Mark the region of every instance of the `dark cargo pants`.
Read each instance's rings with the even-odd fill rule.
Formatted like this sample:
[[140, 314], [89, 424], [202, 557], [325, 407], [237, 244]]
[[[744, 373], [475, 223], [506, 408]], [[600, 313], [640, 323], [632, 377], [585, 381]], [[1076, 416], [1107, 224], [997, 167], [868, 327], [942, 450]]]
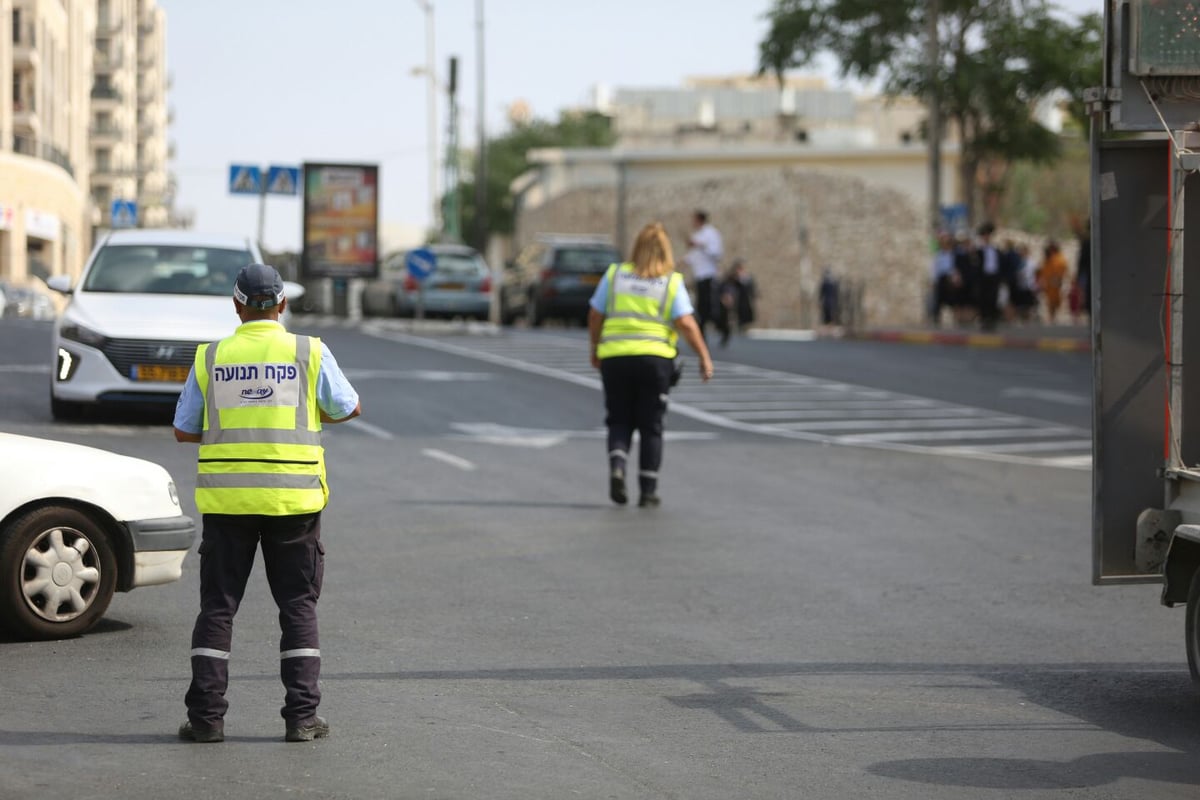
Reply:
[[639, 457], [639, 487], [644, 494], [656, 492], [663, 451], [664, 416], [667, 409], [673, 365], [672, 359], [654, 356], [619, 356], [601, 360], [601, 372], [606, 408], [607, 443], [610, 466], [625, 469], [634, 430], [640, 435]]
[[203, 514], [200, 574], [201, 609], [194, 626], [191, 651], [192, 681], [185, 697], [189, 719], [194, 725], [210, 727], [221, 724], [229, 704], [225, 698], [234, 617], [243, 597], [260, 541], [270, 590], [279, 609], [281, 677], [285, 690], [285, 703], [280, 712], [288, 725], [307, 722], [315, 715], [321, 697], [319, 686], [320, 662], [317, 611], [323, 576], [324, 550], [320, 540], [320, 513], [285, 516]]

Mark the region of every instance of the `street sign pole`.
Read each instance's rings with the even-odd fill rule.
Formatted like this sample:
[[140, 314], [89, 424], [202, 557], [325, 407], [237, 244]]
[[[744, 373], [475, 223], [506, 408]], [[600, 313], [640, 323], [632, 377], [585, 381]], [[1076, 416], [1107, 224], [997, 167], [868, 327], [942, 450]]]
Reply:
[[260, 248], [264, 248], [265, 207], [266, 209], [267, 185], [265, 179], [262, 183], [262, 187], [260, 192], [257, 225], [257, 242]]

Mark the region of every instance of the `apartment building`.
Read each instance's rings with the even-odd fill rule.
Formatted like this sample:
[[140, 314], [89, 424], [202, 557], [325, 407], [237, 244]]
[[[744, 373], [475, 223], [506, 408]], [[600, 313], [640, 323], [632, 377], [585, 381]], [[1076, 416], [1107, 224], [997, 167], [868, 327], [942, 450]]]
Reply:
[[172, 189], [168, 168], [168, 131], [169, 113], [166, 96], [169, 80], [166, 68], [166, 15], [154, 0], [96, 0], [94, 79], [91, 91], [92, 117], [92, 173], [91, 196], [95, 211], [93, 221], [100, 229], [109, 227], [113, 200], [136, 200], [139, 226], [160, 227], [169, 223]]
[[91, 88], [95, 0], [0, 0], [0, 277], [22, 283], [32, 276], [41, 278], [78, 269], [91, 246], [89, 118], [89, 92]]
[[161, 226], [170, 224], [174, 185], [169, 170], [166, 40], [166, 15], [154, 0], [0, 0], [0, 278], [20, 283], [61, 273], [77, 274], [89, 252], [95, 231], [109, 227], [112, 200], [136, 200], [140, 226]]

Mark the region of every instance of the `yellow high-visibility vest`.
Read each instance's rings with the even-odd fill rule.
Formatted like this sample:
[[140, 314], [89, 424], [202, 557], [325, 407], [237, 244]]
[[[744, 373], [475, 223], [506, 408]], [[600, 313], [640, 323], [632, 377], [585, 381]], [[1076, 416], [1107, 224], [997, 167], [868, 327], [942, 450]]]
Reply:
[[646, 278], [635, 275], [633, 264], [610, 265], [607, 275], [608, 289], [605, 317], [597, 349], [597, 356], [601, 359], [623, 356], [651, 355], [672, 359], [677, 355], [677, 335], [670, 317], [675, 297], [683, 282], [682, 275], [674, 272], [667, 276], [656, 278]]
[[317, 512], [325, 507], [328, 497], [317, 395], [322, 346], [318, 338], [291, 334], [275, 321], [256, 321], [241, 325], [231, 337], [196, 349], [195, 374], [205, 402], [195, 498], [200, 513], [283, 516]]

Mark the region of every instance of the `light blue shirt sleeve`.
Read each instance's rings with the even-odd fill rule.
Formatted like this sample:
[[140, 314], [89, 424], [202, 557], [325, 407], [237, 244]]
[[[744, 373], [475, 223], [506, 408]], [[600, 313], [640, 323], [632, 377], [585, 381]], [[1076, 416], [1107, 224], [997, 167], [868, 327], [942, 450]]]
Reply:
[[322, 341], [321, 346], [321, 363], [317, 384], [317, 400], [319, 408], [333, 419], [341, 419], [349, 415], [359, 405], [359, 396], [342, 372], [328, 347]]
[[[351, 413], [359, 404], [359, 396], [342, 372], [328, 347], [322, 342], [322, 355], [317, 386], [317, 400], [319, 408], [334, 419], [342, 419]], [[204, 400], [197, 381], [193, 364], [177, 403], [173, 426], [186, 433], [198, 434], [202, 432], [203, 426]]]
[[[671, 310], [671, 319], [675, 320], [690, 314], [694, 314], [694, 306], [686, 288], [681, 281], [680, 286], [675, 295]], [[608, 296], [608, 277], [606, 273], [601, 279], [594, 292], [590, 301], [590, 306], [598, 312], [602, 314], [606, 312]]]
[[608, 292], [608, 273], [606, 272], [598, 284], [589, 302], [590, 306], [599, 313], [604, 314], [607, 306]]
[[694, 314], [695, 310], [690, 296], [686, 288], [681, 280], [679, 288], [675, 295], [671, 311], [671, 318], [673, 321], [687, 315]]
[[197, 434], [202, 433], [203, 425], [204, 399], [199, 388], [193, 365], [189, 373], [177, 403], [173, 426], [186, 433]]

